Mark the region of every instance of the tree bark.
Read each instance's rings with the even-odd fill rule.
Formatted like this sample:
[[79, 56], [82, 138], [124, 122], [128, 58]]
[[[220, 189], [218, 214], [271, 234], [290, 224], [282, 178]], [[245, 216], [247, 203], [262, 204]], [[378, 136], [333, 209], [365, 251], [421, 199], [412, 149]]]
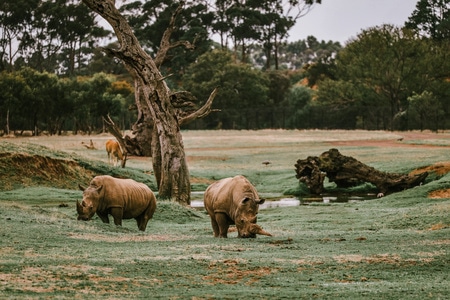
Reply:
[[175, 111], [170, 100], [170, 91], [154, 60], [143, 50], [126, 20], [115, 7], [113, 0], [82, 0], [87, 6], [100, 15], [111, 25], [118, 39], [120, 46], [119, 50], [107, 49], [110, 54], [121, 59], [135, 80], [135, 85], [137, 104], [147, 108], [154, 123], [152, 145], [160, 146], [152, 148], [152, 157], [161, 157], [160, 175], [157, 179], [159, 190], [159, 197], [173, 199], [185, 205], [190, 205], [190, 185], [189, 174], [179, 125]]
[[320, 194], [324, 192], [323, 182], [326, 176], [332, 182], [336, 183], [337, 186], [345, 188], [359, 184], [363, 182], [373, 183], [382, 194], [404, 190], [421, 184], [428, 174], [427, 172], [411, 176], [403, 174], [381, 172], [372, 167], [366, 165], [351, 157], [342, 155], [337, 149], [331, 149], [321, 154], [319, 157], [309, 157], [303, 160], [299, 159], [295, 165], [296, 169], [296, 176], [300, 181], [305, 183], [313, 194]]

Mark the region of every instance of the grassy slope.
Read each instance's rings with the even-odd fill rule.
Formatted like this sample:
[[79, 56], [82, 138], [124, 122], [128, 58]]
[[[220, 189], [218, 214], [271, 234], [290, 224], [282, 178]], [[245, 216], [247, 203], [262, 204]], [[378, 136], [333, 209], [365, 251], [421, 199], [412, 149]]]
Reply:
[[[274, 208], [261, 211], [258, 223], [275, 236], [246, 240], [234, 238], [236, 233], [226, 240], [213, 238], [209, 220], [204, 212], [186, 209], [173, 202], [161, 202], [145, 233], [138, 232], [134, 220], [125, 221], [122, 229], [102, 222], [97, 218], [90, 222], [76, 222], [75, 202], [81, 195], [75, 190], [39, 186], [0, 192], [0, 298], [112, 298], [231, 299], [248, 297], [270, 299], [302, 298], [337, 299], [444, 299], [450, 292], [448, 281], [450, 206], [450, 199], [427, 199], [428, 192], [438, 189], [450, 188], [450, 174], [424, 185], [376, 200], [343, 204], [320, 204], [288, 208]], [[240, 148], [241, 155], [235, 155], [228, 149], [204, 150], [201, 154], [202, 158], [191, 162], [192, 173], [199, 178], [210, 178], [214, 167], [219, 174], [231, 174], [242, 170], [257, 183], [259, 189], [269, 193], [281, 193], [290, 185], [285, 183], [293, 168], [285, 171], [276, 162], [292, 155], [288, 150], [280, 153], [280, 146], [273, 147], [273, 164], [266, 168], [259, 165], [258, 161], [271, 153], [263, 147], [258, 151], [255, 146], [249, 152], [262, 151], [252, 156]], [[392, 163], [388, 149], [377, 150], [378, 160], [368, 154], [374, 151], [363, 147], [359, 149], [345, 148], [346, 155], [359, 155], [386, 169], [398, 170], [404, 168], [404, 161]], [[410, 169], [432, 160], [441, 161], [446, 157], [437, 150], [429, 153], [402, 151]], [[308, 148], [292, 145], [300, 151], [293, 156], [316, 155], [330, 146], [308, 142]], [[227, 160], [211, 159], [225, 154], [229, 155]], [[200, 153], [197, 149], [187, 147], [189, 153]], [[185, 144], [194, 146], [194, 137]], [[419, 155], [422, 161], [410, 159]], [[241, 167], [244, 160], [250, 168]]]

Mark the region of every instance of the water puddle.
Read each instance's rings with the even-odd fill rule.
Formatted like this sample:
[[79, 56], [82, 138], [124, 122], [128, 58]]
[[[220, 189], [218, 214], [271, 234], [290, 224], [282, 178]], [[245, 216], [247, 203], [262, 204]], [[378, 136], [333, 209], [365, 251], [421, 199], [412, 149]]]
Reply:
[[[281, 198], [273, 200], [266, 200], [264, 204], [260, 205], [260, 209], [263, 209], [279, 207], [288, 207], [321, 203], [325, 204], [334, 203], [347, 203], [358, 202], [368, 200], [376, 199], [376, 194], [350, 195], [311, 195], [298, 198], [294, 197], [290, 198]], [[203, 196], [203, 192], [193, 192], [192, 194], [191, 207], [198, 209], [204, 209]]]

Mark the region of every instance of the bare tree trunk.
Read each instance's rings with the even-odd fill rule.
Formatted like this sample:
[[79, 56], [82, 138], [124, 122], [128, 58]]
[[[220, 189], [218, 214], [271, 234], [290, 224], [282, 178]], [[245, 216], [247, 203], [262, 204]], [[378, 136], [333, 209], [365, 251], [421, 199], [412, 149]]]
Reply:
[[179, 126], [174, 110], [170, 101], [170, 91], [153, 59], [142, 49], [131, 28], [125, 19], [116, 8], [112, 0], [82, 0], [86, 5], [99, 14], [111, 25], [118, 39], [121, 48], [117, 50], [108, 49], [109, 54], [116, 56], [122, 60], [134, 78], [136, 87], [138, 87], [147, 107], [148, 107], [155, 125], [156, 135], [159, 141], [160, 153], [162, 158], [161, 171], [161, 177], [159, 183], [159, 197], [171, 198], [183, 204], [190, 205], [190, 187], [189, 174]]
[[10, 136], [9, 135], [10, 131], [9, 122], [9, 109], [7, 109], [6, 122], [6, 135]]

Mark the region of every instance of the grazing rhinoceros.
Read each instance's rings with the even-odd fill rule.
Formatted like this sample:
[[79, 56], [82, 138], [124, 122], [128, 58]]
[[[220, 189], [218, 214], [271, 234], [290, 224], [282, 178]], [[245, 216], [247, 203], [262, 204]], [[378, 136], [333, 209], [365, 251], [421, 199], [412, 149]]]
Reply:
[[152, 217], [156, 208], [156, 199], [150, 188], [143, 184], [130, 179], [118, 179], [107, 175], [103, 176], [97, 176], [90, 181], [90, 186], [85, 188], [80, 185], [78, 186], [83, 192], [83, 199], [81, 204], [77, 201], [78, 220], [90, 220], [96, 212], [104, 223], [109, 223], [109, 215], [113, 216], [115, 225], [122, 225], [122, 219], [136, 219], [139, 230], [145, 231], [148, 222]]
[[232, 178], [226, 178], [218, 181], [210, 185], [205, 192], [204, 197], [204, 205], [210, 217], [215, 237], [221, 237], [226, 238], [229, 226], [235, 224], [238, 231], [238, 237], [247, 238], [255, 238], [257, 234], [271, 236], [271, 234], [265, 231], [256, 224], [259, 205], [264, 203], [265, 199], [260, 199], [255, 188], [245, 177], [239, 175]]

